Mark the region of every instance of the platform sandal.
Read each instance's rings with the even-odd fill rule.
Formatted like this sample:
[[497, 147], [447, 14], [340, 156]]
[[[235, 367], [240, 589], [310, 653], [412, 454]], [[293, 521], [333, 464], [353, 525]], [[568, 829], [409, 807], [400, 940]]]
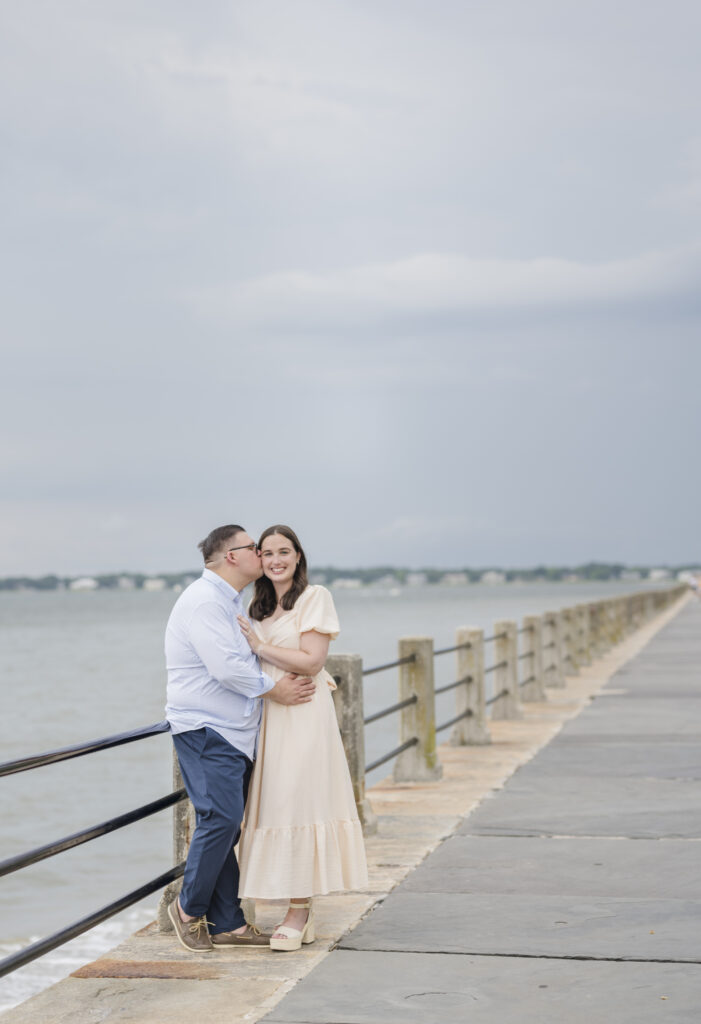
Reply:
[[308, 916], [304, 926], [301, 930], [282, 925], [275, 929], [275, 933], [282, 933], [284, 938], [274, 935], [270, 940], [270, 949], [280, 951], [295, 951], [300, 949], [302, 945], [315, 941], [315, 930], [313, 918], [313, 905], [311, 900], [304, 903], [294, 903], [295, 908], [303, 909], [308, 907]]

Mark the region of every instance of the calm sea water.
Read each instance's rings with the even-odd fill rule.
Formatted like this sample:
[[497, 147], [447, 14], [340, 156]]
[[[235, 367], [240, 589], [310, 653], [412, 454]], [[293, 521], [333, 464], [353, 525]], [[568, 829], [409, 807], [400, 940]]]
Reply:
[[[176, 595], [171, 592], [96, 592], [0, 593], [0, 690], [4, 712], [0, 717], [0, 760], [4, 761], [160, 721], [164, 712], [163, 630]], [[0, 780], [0, 860], [157, 799], [171, 789], [171, 743], [168, 736], [160, 736]], [[343, 631], [331, 650], [338, 653], [360, 653], [367, 668], [394, 659], [399, 636], [430, 635], [439, 647], [452, 645], [457, 625], [490, 626], [498, 619], [513, 619], [590, 600], [641, 589], [642, 584], [598, 584], [580, 583], [341, 590], [333, 591]], [[0, 880], [0, 958], [104, 905], [172, 866], [170, 810]], [[0, 982], [0, 1011], [16, 1004], [102, 953], [153, 918], [158, 898], [154, 896]], [[396, 700], [397, 674], [391, 671], [367, 678], [365, 694], [366, 712], [378, 710]], [[392, 717], [368, 727], [366, 753], [369, 762], [397, 744], [397, 721]], [[453, 655], [436, 659], [437, 683], [455, 679]], [[453, 694], [439, 697], [437, 719], [446, 721], [453, 714]], [[387, 772], [386, 766], [369, 779], [371, 783]]]

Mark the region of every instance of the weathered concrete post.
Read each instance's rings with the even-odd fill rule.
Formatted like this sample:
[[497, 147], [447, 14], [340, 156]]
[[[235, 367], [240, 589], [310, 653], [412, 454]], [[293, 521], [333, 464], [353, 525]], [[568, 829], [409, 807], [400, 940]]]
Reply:
[[414, 657], [413, 660], [399, 666], [399, 701], [417, 698], [400, 712], [400, 745], [416, 737], [417, 742], [398, 755], [394, 767], [394, 778], [397, 782], [438, 780], [442, 775], [442, 767], [437, 759], [435, 724], [435, 696], [433, 639], [429, 637], [407, 637], [399, 640], [399, 659]]
[[523, 711], [520, 705], [518, 689], [518, 658], [517, 623], [509, 620], [500, 620], [494, 624], [496, 638], [495, 643], [495, 694], [501, 694], [492, 705], [492, 718], [496, 720], [503, 719], [517, 719], [523, 717]]
[[577, 635], [577, 620], [574, 608], [570, 607], [561, 611], [563, 626], [564, 670], [566, 675], [579, 675], [579, 665]]
[[373, 834], [377, 829], [377, 819], [366, 796], [365, 787], [365, 751], [362, 658], [358, 655], [349, 655], [338, 654], [327, 657], [326, 669], [337, 683], [337, 689], [332, 692], [336, 714], [350, 773], [358, 815], [365, 834]]
[[552, 688], [565, 686], [565, 682], [562, 658], [562, 627], [560, 613], [550, 611], [545, 613], [544, 620], [547, 624], [547, 640], [543, 645], [545, 686]]
[[592, 659], [597, 659], [602, 654], [602, 648], [600, 630], [600, 607], [598, 602], [590, 602], [588, 606], [589, 610], [589, 622], [590, 626], [589, 639], [589, 646]]
[[604, 603], [605, 610], [606, 638], [607, 651], [614, 647], [617, 642], [615, 608], [613, 599], [607, 599]]
[[[178, 865], [186, 860], [191, 839], [195, 829], [195, 814], [193, 804], [187, 799], [173, 806], [173, 864]], [[167, 913], [169, 905], [178, 896], [183, 882], [179, 879], [167, 885], [162, 893], [157, 912], [157, 920], [160, 932], [169, 932], [174, 930]], [[176, 752], [173, 747], [172, 760], [173, 792], [182, 789], [184, 785]]]
[[590, 665], [592, 660], [591, 647], [590, 606], [586, 604], [578, 604], [575, 609], [577, 614], [578, 655], [580, 665], [585, 666]]
[[484, 666], [484, 634], [482, 629], [466, 627], [461, 627], [456, 630], [457, 662], [457, 679], [470, 679], [467, 683], [456, 689], [456, 715], [467, 714], [453, 728], [450, 739], [451, 746], [488, 744], [492, 741], [486, 724]]
[[613, 598], [612, 604], [613, 606], [613, 632], [614, 644], [620, 643], [624, 638], [626, 633], [625, 626], [625, 598]]
[[544, 687], [542, 643], [542, 620], [540, 616], [528, 616], [523, 619], [524, 636], [525, 640], [523, 655], [530, 655], [524, 659], [527, 682], [520, 686], [521, 700], [525, 702], [543, 701], [547, 699]]

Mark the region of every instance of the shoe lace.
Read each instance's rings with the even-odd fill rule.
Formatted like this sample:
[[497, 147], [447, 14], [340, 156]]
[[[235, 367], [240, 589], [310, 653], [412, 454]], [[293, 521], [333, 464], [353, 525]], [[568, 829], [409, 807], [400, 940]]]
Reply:
[[205, 916], [198, 917], [189, 923], [188, 931], [199, 941], [202, 937], [201, 933], [204, 929], [204, 934], [208, 935], [208, 926], [212, 923], [207, 921]]

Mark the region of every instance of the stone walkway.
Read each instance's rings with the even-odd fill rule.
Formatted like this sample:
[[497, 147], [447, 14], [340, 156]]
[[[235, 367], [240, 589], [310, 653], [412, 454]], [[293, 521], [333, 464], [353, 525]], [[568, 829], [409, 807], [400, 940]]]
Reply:
[[701, 602], [688, 603], [642, 652], [622, 667], [596, 699], [529, 763], [519, 769], [501, 791], [483, 804], [340, 943], [336, 949], [264, 1018], [267, 1024], [395, 1024], [467, 1021], [497, 1024], [582, 1024], [701, 1021]]
[[[252, 1024], [256, 1021], [337, 1024], [454, 1022], [457, 1016], [503, 1024], [701, 1020], [701, 968], [687, 960], [700, 960], [701, 927], [690, 918], [701, 884], [694, 857], [699, 855], [700, 708], [701, 604], [686, 599], [631, 636], [561, 688], [548, 690], [548, 702], [526, 705], [523, 720], [490, 722], [491, 745], [480, 747], [440, 747], [443, 780], [419, 785], [384, 782], [368, 792], [380, 827], [367, 841], [370, 882], [368, 891], [318, 899], [318, 941], [295, 954], [225, 949], [198, 956], [185, 952], [172, 937], [150, 926], [93, 963], [3, 1015], [1, 1024], [185, 1024], [202, 1017], [209, 1024]], [[279, 921], [280, 908], [258, 906], [261, 924]]]

